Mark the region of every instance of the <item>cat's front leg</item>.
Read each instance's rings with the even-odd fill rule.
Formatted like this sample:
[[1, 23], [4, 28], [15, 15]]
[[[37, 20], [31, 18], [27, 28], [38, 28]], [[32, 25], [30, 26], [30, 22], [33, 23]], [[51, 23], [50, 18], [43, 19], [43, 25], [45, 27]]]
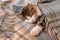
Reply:
[[38, 36], [40, 32], [41, 32], [43, 28], [40, 26], [36, 25], [30, 32], [31, 35], [34, 36]]

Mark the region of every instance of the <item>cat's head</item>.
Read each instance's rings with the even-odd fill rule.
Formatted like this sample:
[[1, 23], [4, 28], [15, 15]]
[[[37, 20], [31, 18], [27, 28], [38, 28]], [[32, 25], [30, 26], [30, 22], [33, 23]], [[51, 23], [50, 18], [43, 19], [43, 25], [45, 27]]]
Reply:
[[27, 19], [27, 17], [32, 17], [32, 16], [37, 14], [37, 8], [34, 6], [30, 4], [28, 4], [28, 5], [24, 7], [22, 11], [19, 15], [20, 15], [25, 19]]

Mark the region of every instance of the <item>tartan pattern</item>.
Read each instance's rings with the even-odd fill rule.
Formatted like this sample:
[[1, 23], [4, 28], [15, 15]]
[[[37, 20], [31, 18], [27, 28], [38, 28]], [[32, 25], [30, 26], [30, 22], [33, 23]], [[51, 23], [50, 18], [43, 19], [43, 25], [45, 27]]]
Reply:
[[[2, 36], [0, 36], [0, 39], [2, 37], [2, 39], [1, 40], [33, 40], [35, 38], [29, 34], [29, 32], [27, 30], [20, 26], [20, 24], [18, 24], [15, 22], [13, 23], [14, 20], [11, 20], [11, 18], [8, 15], [7, 18], [8, 20], [4, 19], [4, 20], [6, 20], [6, 21], [4, 21], [4, 23], [2, 23], [1, 28], [0, 28], [1, 30], [0, 30], [1, 32], [0, 33], [2, 33], [2, 34], [0, 34], [0, 35], [2, 35]], [[13, 18], [14, 19], [14, 18]], [[12, 22], [11, 22], [12, 21]], [[3, 36], [3, 37], [2, 36]]]
[[[4, 3], [4, 5], [1, 5], [1, 4], [3, 4], [3, 3], [0, 2], [0, 40], [37, 40], [35, 39], [36, 38], [29, 34], [29, 32], [30, 30], [29, 29], [31, 29], [29, 28], [29, 29], [26, 27], [27, 29], [24, 29], [24, 28], [27, 24], [23, 24], [24, 22], [23, 22], [18, 18], [16, 14], [20, 13], [21, 10], [23, 9], [20, 10], [18, 7], [21, 7], [19, 5], [11, 5], [11, 4], [9, 5], [9, 2], [8, 5], [7, 5]], [[51, 36], [54, 40], [60, 40], [60, 31], [59, 31], [60, 30], [60, 20], [58, 19], [54, 21], [54, 18], [52, 16], [55, 16], [55, 18], [59, 18], [60, 16], [58, 17], [58, 15], [60, 15], [59, 13], [58, 15], [51, 15], [51, 17], [53, 18], [53, 21], [51, 21], [51, 22], [49, 21], [50, 18], [48, 18], [48, 20], [51, 24], [49, 24], [49, 26], [45, 27], [46, 28], [49, 35]], [[55, 14], [55, 12], [54, 12], [55, 11], [48, 6], [47, 10], [49, 11], [49, 15], [50, 13], [54, 13]], [[60, 7], [58, 5], [55, 6], [55, 7]], [[47, 15], [45, 15], [45, 12], [44, 13], [45, 16], [49, 17]], [[58, 24], [54, 22], [57, 21], [58, 23]], [[57, 5], [59, 2], [57, 2]], [[13, 7], [16, 6], [16, 8]], [[55, 5], [56, 3], [54, 3]], [[51, 10], [51, 12], [49, 10]], [[59, 27], [57, 28], [57, 26]], [[47, 0], [50, 1], [50, 0]], [[43, 9], [42, 7], [41, 7]], [[47, 11], [45, 10], [45, 11]], [[23, 25], [21, 26], [21, 25]], [[50, 25], [52, 25], [50, 26]], [[50, 27], [52, 27], [50, 28]], [[54, 6], [54, 5], [53, 6]], [[17, 8], [17, 9], [16, 8]], [[57, 9], [56, 9], [57, 10]], [[46, 13], [47, 14], [47, 13]], [[51, 22], [52, 22], [52, 23]], [[53, 24], [54, 24], [54, 25]], [[57, 25], [56, 24], [57, 24]], [[30, 26], [31, 27], [31, 26]], [[53, 29], [52, 29], [53, 28]]]
[[[0, 10], [2, 10], [2, 11], [0, 11], [0, 40], [33, 40], [33, 39], [35, 40], [34, 37], [29, 34], [29, 32], [28, 32], [29, 31], [23, 28], [26, 24], [23, 24], [24, 22], [21, 21], [21, 19], [17, 17], [18, 12], [17, 15], [13, 9], [13, 5], [10, 4], [9, 5], [6, 5], [6, 6], [2, 5], [3, 3], [0, 3]], [[17, 6], [15, 5], [15, 6]], [[22, 22], [22, 24], [21, 23]], [[23, 25], [21, 26], [21, 25]], [[21, 11], [21, 10], [20, 10]], [[22, 26], [23, 26], [23, 27]]]
[[[25, 29], [21, 28], [18, 24], [13, 27], [16, 27], [17, 28], [16, 31], [14, 29], [12, 31], [8, 29], [2, 29], [3, 32], [2, 32], [4, 35], [1, 34], [0, 35], [4, 36], [5, 35], [5, 37], [2, 37], [3, 38], [2, 40], [33, 40], [35, 38], [31, 36]], [[8, 32], [6, 33], [6, 32]], [[18, 28], [19, 27], [19, 28]], [[1, 31], [1, 30], [0, 30]], [[14, 31], [13, 31], [14, 30]], [[10, 32], [10, 33], [9, 33]], [[0, 37], [1, 37], [1, 36]]]

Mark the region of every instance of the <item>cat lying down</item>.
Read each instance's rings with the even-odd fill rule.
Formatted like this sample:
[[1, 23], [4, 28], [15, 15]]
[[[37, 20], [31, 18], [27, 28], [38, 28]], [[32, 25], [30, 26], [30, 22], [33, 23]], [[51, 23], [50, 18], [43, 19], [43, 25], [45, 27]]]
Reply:
[[[35, 36], [39, 35], [39, 34], [42, 30], [44, 27], [41, 26], [43, 26], [42, 21], [43, 23], [43, 19], [40, 17], [43, 17], [44, 19], [43, 15], [37, 6], [34, 6], [30, 4], [29, 4], [25, 7], [24, 7], [21, 13], [22, 14], [18, 14], [19, 17], [24, 21], [29, 23], [36, 24], [36, 25], [30, 32], [31, 35]], [[43, 16], [41, 16], [41, 15], [42, 15]], [[40, 18], [41, 18], [41, 19], [40, 20]]]

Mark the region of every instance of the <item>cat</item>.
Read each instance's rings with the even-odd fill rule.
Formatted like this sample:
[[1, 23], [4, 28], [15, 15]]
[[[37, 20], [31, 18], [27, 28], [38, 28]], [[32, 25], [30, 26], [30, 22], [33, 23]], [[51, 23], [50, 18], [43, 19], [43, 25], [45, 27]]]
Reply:
[[30, 33], [32, 36], [36, 36], [41, 32], [43, 28], [40, 24], [39, 18], [38, 17], [42, 15], [42, 14], [38, 7], [30, 4], [28, 4], [28, 5], [24, 7], [21, 13], [17, 15], [24, 21], [27, 22], [34, 24], [36, 24], [36, 25], [30, 32]]

